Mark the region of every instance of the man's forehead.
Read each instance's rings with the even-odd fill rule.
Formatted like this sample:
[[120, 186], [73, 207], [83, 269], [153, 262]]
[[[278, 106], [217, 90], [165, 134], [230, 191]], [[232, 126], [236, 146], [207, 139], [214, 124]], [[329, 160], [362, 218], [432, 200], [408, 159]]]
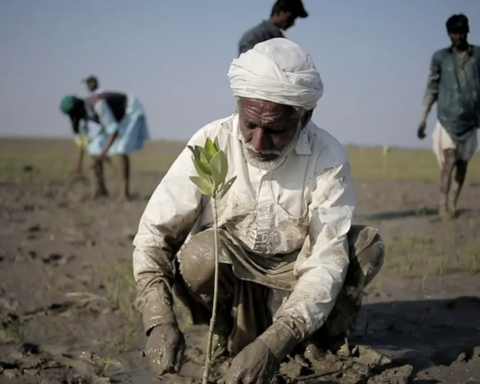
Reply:
[[295, 109], [291, 106], [285, 105], [265, 100], [248, 98], [239, 98], [239, 104], [241, 108], [249, 108], [260, 109], [265, 112], [269, 111], [273, 112], [274, 111], [280, 113], [292, 113]]

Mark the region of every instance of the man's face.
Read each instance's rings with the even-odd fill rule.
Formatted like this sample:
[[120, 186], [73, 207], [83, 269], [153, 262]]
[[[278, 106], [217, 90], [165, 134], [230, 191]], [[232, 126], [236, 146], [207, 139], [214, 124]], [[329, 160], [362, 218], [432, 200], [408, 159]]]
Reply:
[[293, 13], [281, 11], [278, 15], [278, 24], [277, 24], [281, 29], [286, 30], [292, 27], [295, 23], [296, 17]]
[[304, 126], [302, 117], [293, 107], [277, 104], [272, 102], [254, 99], [240, 98], [238, 103], [239, 107], [239, 120], [240, 128], [244, 141], [245, 156], [249, 162], [263, 169], [268, 169], [274, 166], [281, 157], [295, 146], [299, 131]]
[[460, 27], [458, 28], [452, 29], [454, 30], [448, 32], [448, 34], [452, 43], [452, 45], [456, 48], [462, 48], [466, 46], [467, 44], [468, 29]]
[[92, 92], [96, 90], [98, 86], [97, 82], [95, 81], [90, 80], [86, 82], [87, 87], [90, 92]]

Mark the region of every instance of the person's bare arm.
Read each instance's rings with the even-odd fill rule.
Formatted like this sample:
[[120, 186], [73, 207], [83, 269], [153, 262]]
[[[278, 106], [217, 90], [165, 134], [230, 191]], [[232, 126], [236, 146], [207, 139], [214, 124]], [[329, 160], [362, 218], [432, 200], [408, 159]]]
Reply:
[[[70, 173], [70, 177], [74, 176], [75, 177], [79, 175], [83, 172], [83, 162], [84, 158], [85, 150], [82, 145], [77, 145], [77, 155], [76, 168]], [[88, 123], [79, 118], [70, 116], [70, 119], [74, 136], [76, 138], [82, 138], [82, 132], [81, 125]]]
[[95, 104], [94, 108], [96, 112], [100, 122], [101, 126], [107, 131], [108, 137], [107, 142], [101, 153], [99, 157], [101, 160], [107, 156], [109, 150], [115, 141], [118, 136], [118, 132], [119, 124], [113, 114], [108, 105], [105, 101], [101, 100]]

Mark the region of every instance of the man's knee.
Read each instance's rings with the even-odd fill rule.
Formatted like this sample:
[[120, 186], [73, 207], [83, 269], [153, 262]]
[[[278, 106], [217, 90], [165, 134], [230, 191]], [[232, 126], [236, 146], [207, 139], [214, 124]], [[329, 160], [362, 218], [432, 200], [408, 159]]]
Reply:
[[211, 285], [215, 270], [214, 243], [214, 234], [212, 230], [207, 230], [192, 236], [190, 240], [186, 243], [181, 251], [178, 255], [178, 259], [180, 268], [180, 272], [184, 281], [192, 291], [200, 293]]
[[361, 268], [365, 275], [365, 285], [368, 285], [378, 273], [383, 265], [385, 254], [385, 246], [381, 237], [378, 233], [372, 242], [362, 253], [359, 257], [359, 261]]
[[365, 276], [365, 285], [368, 285], [378, 273], [383, 265], [385, 254], [385, 248], [384, 243], [376, 228], [368, 226], [361, 226], [357, 225], [352, 227], [351, 231], [349, 233], [349, 238], [351, 257], [355, 259], [359, 266]]
[[444, 159], [444, 164], [443, 168], [447, 170], [449, 170], [454, 167], [458, 159], [457, 156], [456, 150], [452, 149], [447, 149], [443, 151]]

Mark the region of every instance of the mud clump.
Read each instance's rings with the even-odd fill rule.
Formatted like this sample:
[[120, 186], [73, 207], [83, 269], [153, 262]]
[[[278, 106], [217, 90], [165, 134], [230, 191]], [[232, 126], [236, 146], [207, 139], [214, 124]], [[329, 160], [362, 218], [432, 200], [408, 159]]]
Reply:
[[389, 369], [383, 372], [377, 376], [373, 377], [368, 380], [367, 384], [408, 384], [413, 371], [413, 367], [409, 365], [406, 365], [402, 367]]

